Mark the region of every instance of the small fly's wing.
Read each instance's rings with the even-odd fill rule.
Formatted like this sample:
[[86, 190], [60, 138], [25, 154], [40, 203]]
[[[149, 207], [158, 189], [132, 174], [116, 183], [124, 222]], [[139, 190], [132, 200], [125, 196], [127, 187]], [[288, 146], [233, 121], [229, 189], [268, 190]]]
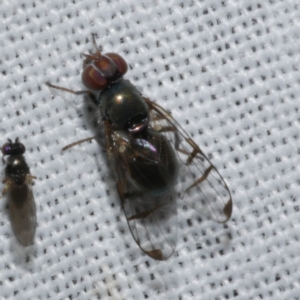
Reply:
[[14, 233], [19, 242], [24, 246], [28, 246], [33, 244], [33, 240], [35, 232], [36, 226], [36, 209], [33, 195], [32, 190], [32, 186], [31, 179], [27, 179], [21, 186], [11, 181], [8, 185], [7, 193], [9, 208], [9, 214], [12, 227]]
[[[167, 192], [162, 195], [154, 196], [137, 189], [133, 183], [134, 178], [130, 178], [128, 168], [129, 160], [135, 159], [141, 155], [127, 138], [123, 138], [121, 133], [118, 134], [111, 131], [106, 123], [107, 150], [108, 154], [114, 165], [118, 182], [117, 187], [123, 209], [131, 232], [137, 244], [145, 254], [156, 260], [165, 260], [173, 254], [176, 245], [177, 231], [177, 213], [176, 196], [173, 191]], [[135, 174], [139, 174], [147, 180], [143, 170], [138, 163], [133, 165], [135, 169]], [[153, 161], [148, 157], [142, 157], [150, 163], [158, 163], [157, 161]]]
[[151, 126], [157, 131], [165, 134], [167, 138], [174, 146], [178, 154], [178, 158], [182, 163], [179, 178], [181, 180], [183, 188], [181, 196], [186, 203], [200, 214], [205, 216], [219, 223], [224, 223], [230, 219], [232, 212], [232, 200], [230, 192], [223, 178], [217, 170], [201, 150], [172, 116], [165, 110], [157, 104], [146, 98], [144, 98], [148, 104], [152, 118]]

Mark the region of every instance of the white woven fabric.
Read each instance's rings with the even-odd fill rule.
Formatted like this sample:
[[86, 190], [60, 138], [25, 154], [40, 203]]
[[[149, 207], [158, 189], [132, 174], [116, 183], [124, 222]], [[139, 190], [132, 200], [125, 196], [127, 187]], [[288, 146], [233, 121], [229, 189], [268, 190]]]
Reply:
[[[0, 6], [0, 121], [1, 142], [18, 137], [27, 147], [26, 158], [32, 173], [36, 178], [34, 188], [38, 221], [34, 246], [25, 248], [18, 244], [11, 230], [6, 202], [2, 201], [0, 207], [0, 299], [262, 299], [300, 299], [299, 161], [300, 141], [299, 135], [300, 81], [300, 12], [299, 1], [208, 0], [200, 1], [142, 1], [126, 0], [96, 1], [92, 0], [78, 1], [55, 0], [51, 1], [20, 1], [2, 0]], [[92, 50], [91, 33], [98, 33], [97, 41], [106, 52], [117, 52], [124, 56], [130, 67], [126, 77], [139, 87], [149, 97], [171, 111], [173, 115], [207, 154], [225, 179], [232, 193], [234, 204], [232, 219], [224, 226], [182, 211], [182, 203], [178, 203], [178, 218], [179, 226], [176, 252], [167, 262], [157, 262], [144, 255], [134, 242], [121, 209], [114, 181], [111, 176], [103, 148], [95, 142], [79, 145], [63, 153], [62, 146], [93, 135], [94, 116], [90, 104], [81, 97], [50, 89], [45, 85], [47, 81], [77, 90], [84, 88], [81, 82], [82, 59], [79, 54]]]

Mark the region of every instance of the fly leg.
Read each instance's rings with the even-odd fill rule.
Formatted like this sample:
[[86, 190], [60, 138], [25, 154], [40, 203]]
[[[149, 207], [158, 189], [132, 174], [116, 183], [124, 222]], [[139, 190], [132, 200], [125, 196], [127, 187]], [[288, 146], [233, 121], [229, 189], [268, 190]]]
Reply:
[[[97, 106], [97, 99], [95, 95], [90, 91], [86, 90], [83, 90], [75, 91], [64, 87], [53, 85], [48, 82], [46, 83], [49, 87], [53, 88], [67, 92], [71, 93], [75, 95], [85, 95], [89, 97], [93, 103]], [[74, 146], [82, 143], [88, 141], [90, 141], [96, 138], [95, 136], [87, 138], [75, 142], [68, 145], [62, 148], [62, 151], [64, 151]]]
[[5, 185], [2, 191], [2, 195], [0, 197], [1, 198], [6, 194], [9, 188], [9, 186], [11, 182], [12, 181], [8, 178], [6, 178], [2, 181], [3, 185], [4, 183]]
[[88, 96], [91, 101], [97, 106], [97, 99], [95, 95], [90, 91], [88, 90], [84, 90], [74, 91], [74, 90], [59, 86], [53, 85], [51, 83], [47, 82], [46, 85], [52, 88], [60, 90], [76, 95], [84, 95]]
[[27, 184], [31, 186], [33, 182], [33, 179], [37, 179], [37, 177], [30, 174], [27, 174], [26, 176], [26, 180], [25, 180]]
[[189, 139], [185, 139], [185, 140], [189, 145], [192, 149], [191, 151], [185, 150], [187, 149], [182, 149], [178, 147], [178, 148], [175, 147], [177, 151], [187, 156], [186, 163], [186, 165], [190, 165], [196, 157], [199, 154], [207, 159], [203, 152], [200, 149], [193, 141], [194, 140], [187, 138]]
[[76, 145], [89, 141], [93, 140], [97, 137], [95, 136], [87, 138], [86, 138], [75, 142], [68, 145], [62, 148], [62, 151], [64, 151]]

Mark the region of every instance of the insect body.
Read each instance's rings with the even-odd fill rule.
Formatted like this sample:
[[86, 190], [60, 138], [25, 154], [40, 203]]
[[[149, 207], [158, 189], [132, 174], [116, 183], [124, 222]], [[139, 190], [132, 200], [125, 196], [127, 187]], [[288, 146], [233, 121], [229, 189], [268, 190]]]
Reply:
[[[177, 221], [176, 198], [181, 198], [200, 214], [206, 215], [217, 222], [225, 222], [230, 218], [232, 210], [232, 202], [229, 190], [224, 180], [200, 149], [167, 111], [140, 93], [133, 84], [122, 78], [128, 69], [125, 61], [120, 55], [112, 53], [102, 55], [96, 45], [96, 52], [89, 55], [85, 54], [84, 69], [82, 75], [82, 80], [88, 91], [75, 91], [50, 84], [48, 86], [78, 95], [83, 94], [88, 95], [100, 111], [103, 121], [106, 139], [106, 145], [108, 156], [112, 160], [117, 179], [117, 188], [128, 224], [135, 241], [144, 252], [151, 257], [158, 260], [164, 260], [171, 256], [175, 249]], [[64, 150], [72, 146], [94, 138], [88, 138], [65, 147]]]
[[36, 226], [36, 209], [32, 189], [32, 179], [35, 178], [31, 174], [28, 166], [23, 155], [25, 151], [25, 146], [16, 139], [14, 143], [10, 140], [2, 146], [2, 152], [3, 156], [10, 155], [6, 160], [5, 177], [4, 181], [5, 186], [3, 194], [7, 194], [9, 206], [9, 214], [12, 227], [15, 235], [20, 243], [25, 246], [32, 245]]

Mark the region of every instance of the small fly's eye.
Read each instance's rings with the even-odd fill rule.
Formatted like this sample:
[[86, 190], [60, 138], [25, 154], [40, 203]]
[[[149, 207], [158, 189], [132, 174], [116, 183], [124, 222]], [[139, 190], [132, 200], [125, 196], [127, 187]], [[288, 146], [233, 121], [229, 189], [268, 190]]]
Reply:
[[25, 151], [26, 149], [24, 145], [17, 140], [16, 140], [14, 144], [13, 142], [9, 140], [9, 142], [3, 145], [1, 150], [3, 155], [21, 155], [26, 152]]
[[126, 62], [120, 55], [113, 53], [109, 53], [104, 55], [98, 56], [94, 56], [92, 55], [87, 57], [87, 61], [90, 63], [86, 65], [84, 70], [82, 74], [82, 81], [88, 89], [97, 90], [102, 90], [107, 87], [111, 83], [115, 82], [122, 78], [122, 76], [126, 73], [128, 68]]

